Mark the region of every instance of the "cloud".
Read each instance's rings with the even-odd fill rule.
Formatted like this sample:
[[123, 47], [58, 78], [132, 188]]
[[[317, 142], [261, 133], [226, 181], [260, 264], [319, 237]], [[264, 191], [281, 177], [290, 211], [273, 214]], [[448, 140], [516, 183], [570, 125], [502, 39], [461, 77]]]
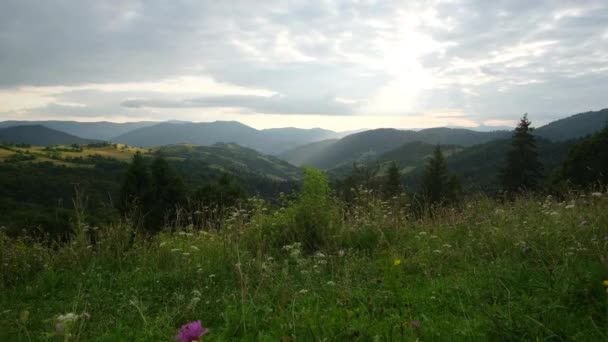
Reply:
[[232, 107], [241, 108], [249, 112], [271, 114], [302, 114], [325, 115], [350, 115], [354, 113], [353, 104], [348, 104], [331, 97], [315, 98], [300, 98], [289, 96], [280, 95], [266, 96], [244, 95], [228, 95], [224, 96], [212, 96], [200, 97], [182, 100], [134, 99], [122, 102], [122, 106], [129, 108], [201, 108]]
[[334, 0], [244, 1], [146, 1], [136, 0], [87, 2], [72, 0], [4, 0], [0, 8], [0, 101], [0, 112], [29, 116], [68, 117], [150, 117], [184, 119], [207, 117], [198, 110], [213, 111], [214, 115], [242, 115], [252, 121], [256, 113], [295, 116], [299, 114], [332, 116], [349, 115], [367, 125], [377, 116], [419, 116], [429, 119], [422, 113], [461, 112], [472, 122], [515, 119], [525, 111], [542, 122], [578, 112], [608, 106], [604, 95], [608, 89], [608, 33], [605, 26], [608, 10], [606, 1], [539, 0], [361, 1]]

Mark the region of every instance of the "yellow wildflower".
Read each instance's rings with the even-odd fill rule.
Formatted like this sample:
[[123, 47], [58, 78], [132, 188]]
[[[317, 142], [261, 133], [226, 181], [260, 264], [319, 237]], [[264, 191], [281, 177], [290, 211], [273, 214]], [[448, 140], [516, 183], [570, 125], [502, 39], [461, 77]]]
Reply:
[[601, 283], [605, 286], [608, 287], [608, 280], [605, 280]]
[[395, 259], [393, 264], [395, 265], [393, 266], [397, 266], [401, 264], [401, 260], [399, 259]]

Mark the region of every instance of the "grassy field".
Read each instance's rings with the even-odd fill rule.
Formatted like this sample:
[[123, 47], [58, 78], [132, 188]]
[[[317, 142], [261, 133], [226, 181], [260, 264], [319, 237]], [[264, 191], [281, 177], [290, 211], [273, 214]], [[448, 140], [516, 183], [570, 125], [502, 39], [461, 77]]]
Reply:
[[4, 161], [9, 157], [18, 153], [29, 153], [37, 158], [29, 162], [51, 162], [58, 165], [71, 166], [78, 166], [82, 168], [83, 164], [72, 163], [64, 161], [65, 158], [77, 158], [79, 157], [86, 158], [90, 156], [98, 156], [115, 159], [121, 161], [130, 161], [136, 152], [140, 152], [146, 154], [148, 150], [135, 147], [126, 146], [118, 143], [116, 146], [112, 145], [99, 147], [82, 146], [82, 150], [70, 150], [71, 146], [56, 146], [51, 148], [47, 148], [39, 146], [23, 147], [10, 147], [0, 148], [0, 161]]
[[[485, 198], [470, 199], [457, 209], [442, 209], [414, 218], [406, 197], [384, 202], [362, 189], [356, 203], [349, 210], [328, 195], [322, 179], [307, 179], [299, 198], [275, 210], [256, 199], [235, 210], [220, 232], [195, 231], [188, 226], [147, 239], [140, 238], [127, 223], [91, 228], [81, 223], [71, 244], [51, 248], [22, 239], [13, 241], [0, 233], [0, 341], [74, 340], [119, 341], [169, 341], [184, 323], [199, 320], [211, 331], [203, 340], [320, 340], [331, 341], [500, 340], [555, 341], [563, 340], [596, 341], [608, 339], [608, 295], [603, 282], [608, 279], [608, 194], [569, 194], [566, 199], [524, 197], [507, 203]], [[72, 313], [67, 324], [59, 322]]]

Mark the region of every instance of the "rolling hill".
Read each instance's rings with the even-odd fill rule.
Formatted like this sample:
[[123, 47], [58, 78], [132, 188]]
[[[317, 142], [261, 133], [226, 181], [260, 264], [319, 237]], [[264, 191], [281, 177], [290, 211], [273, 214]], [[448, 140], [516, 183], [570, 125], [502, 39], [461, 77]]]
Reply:
[[254, 150], [231, 143], [218, 143], [211, 146], [179, 145], [172, 145], [162, 146], [154, 151], [173, 160], [183, 163], [194, 162], [203, 162], [208, 167], [217, 171], [233, 173], [236, 177], [247, 175], [267, 178], [276, 181], [297, 181], [301, 179], [301, 170], [294, 166], [278, 158], [268, 155], [264, 155]]
[[81, 138], [107, 141], [115, 137], [126, 133], [135, 129], [156, 124], [158, 123], [149, 121], [120, 123], [108, 122], [88, 122], [66, 121], [57, 121], [51, 120], [49, 121], [6, 121], [0, 122], [0, 128], [30, 125], [40, 125]]
[[[282, 154], [286, 160], [297, 165], [308, 165], [325, 169], [335, 168], [343, 164], [349, 164], [355, 161], [366, 161], [375, 160], [384, 153], [411, 142], [421, 142], [429, 144], [472, 146], [508, 136], [508, 132], [503, 131], [489, 132], [478, 132], [465, 129], [439, 128], [433, 128], [418, 131], [389, 129], [376, 129], [350, 135], [332, 143], [328, 143], [324, 146], [314, 145], [301, 146], [296, 150], [289, 151]], [[297, 160], [291, 156], [298, 156]]]
[[[406, 174], [420, 167], [425, 165], [427, 158], [431, 156], [436, 146], [435, 144], [432, 144], [416, 141], [404, 144], [394, 149], [377, 156], [377, 158], [364, 161], [358, 161], [364, 163], [371, 169], [377, 168], [377, 172], [376, 176], [380, 176], [384, 175], [390, 163], [394, 162], [398, 165], [401, 174]], [[327, 171], [333, 179], [340, 179], [349, 176], [352, 171], [352, 164], [346, 163]], [[456, 145], [442, 145], [442, 150], [444, 155], [448, 156], [461, 151], [463, 147]]]
[[598, 131], [607, 125], [608, 125], [608, 108], [597, 111], [591, 111], [570, 116], [566, 118], [554, 121], [544, 126], [537, 128], [534, 133], [536, 135], [551, 141], [562, 141], [580, 138], [590, 135]]
[[[388, 129], [377, 129], [349, 135], [339, 140], [320, 144], [311, 144], [300, 146], [295, 149], [288, 150], [281, 154], [282, 158], [295, 165], [308, 165], [325, 169], [336, 168], [343, 164], [349, 164], [356, 161], [365, 162], [378, 159], [380, 155], [407, 143], [416, 141], [430, 144], [470, 146], [487, 143], [496, 140], [509, 138], [511, 134], [509, 131], [491, 131], [483, 132], [460, 128], [450, 128], [441, 127], [425, 129], [419, 131]], [[577, 114], [548, 124], [538, 128], [534, 131], [535, 135], [548, 141], [559, 142], [584, 137], [601, 129], [608, 121], [608, 109]]]
[[[452, 154], [445, 153], [449, 172], [457, 176], [461, 182], [465, 191], [470, 193], [478, 191], [488, 193], [494, 193], [499, 189], [498, 178], [500, 170], [504, 167], [505, 157], [510, 147], [510, 139], [501, 139], [483, 144], [472, 146]], [[541, 138], [537, 138], [536, 142], [539, 155], [539, 161], [543, 164], [545, 175], [549, 177], [552, 171], [562, 163], [570, 148], [575, 144], [577, 140], [554, 142]], [[421, 165], [405, 175], [404, 179], [407, 187], [411, 190], [417, 190], [424, 169]]]
[[4, 128], [0, 128], [0, 142], [21, 144], [25, 144], [41, 146], [80, 144], [85, 144], [93, 142], [95, 140], [86, 139], [75, 136], [40, 125], [26, 125]]
[[217, 122], [193, 123], [162, 123], [147, 127], [143, 127], [114, 138], [113, 141], [130, 145], [144, 147], [186, 143], [191, 144], [208, 146], [219, 142], [228, 143], [235, 143], [268, 154], [277, 154], [288, 149], [301, 145], [321, 140], [340, 136], [340, 133], [321, 129], [278, 128], [272, 129], [258, 130], [238, 122], [232, 121], [215, 121]]

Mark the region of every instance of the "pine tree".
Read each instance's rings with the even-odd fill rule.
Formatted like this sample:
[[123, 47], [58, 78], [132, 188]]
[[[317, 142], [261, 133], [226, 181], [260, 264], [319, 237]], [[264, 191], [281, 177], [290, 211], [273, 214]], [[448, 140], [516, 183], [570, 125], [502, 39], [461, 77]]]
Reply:
[[569, 152], [561, 168], [561, 179], [583, 188], [592, 188], [599, 185], [604, 186], [608, 185], [608, 124], [604, 129], [578, 142]]
[[423, 177], [422, 186], [423, 193], [427, 202], [432, 205], [441, 203], [445, 201], [450, 197], [451, 189], [450, 179], [448, 173], [447, 164], [442, 153], [439, 145], [437, 145], [431, 158], [427, 164]]
[[121, 189], [119, 203], [117, 205], [122, 214], [134, 214], [139, 217], [140, 215], [148, 205], [150, 201], [151, 189], [152, 184], [150, 174], [143, 156], [138, 151], [133, 157], [125, 176]]
[[401, 179], [399, 168], [395, 162], [393, 161], [390, 165], [387, 171], [387, 175], [386, 182], [384, 185], [384, 194], [389, 198], [391, 198], [398, 195], [402, 192]]
[[542, 175], [542, 165], [538, 160], [538, 155], [536, 147], [535, 138], [531, 133], [533, 129], [526, 113], [518, 124], [512, 136], [511, 148], [506, 157], [506, 167], [501, 171], [500, 176], [503, 189], [509, 193], [513, 193], [536, 190], [539, 186]]
[[158, 155], [155, 158], [150, 167], [152, 179], [152, 185], [151, 202], [147, 212], [146, 221], [147, 225], [153, 230], [157, 230], [165, 224], [165, 217], [173, 219], [177, 208], [182, 205], [186, 197], [185, 192], [186, 192], [184, 184], [182, 180], [176, 172], [162, 156]]

